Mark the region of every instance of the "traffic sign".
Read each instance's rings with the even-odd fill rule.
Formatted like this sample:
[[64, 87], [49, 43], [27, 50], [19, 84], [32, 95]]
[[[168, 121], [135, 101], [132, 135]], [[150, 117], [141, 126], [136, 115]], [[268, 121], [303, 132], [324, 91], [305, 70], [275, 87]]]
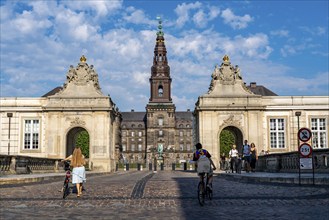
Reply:
[[300, 158], [300, 169], [311, 169], [313, 168], [312, 159], [313, 158]]
[[312, 153], [312, 147], [307, 143], [302, 143], [299, 147], [299, 152], [302, 157], [309, 157]]
[[311, 133], [310, 129], [306, 128], [303, 128], [299, 129], [298, 133], [298, 137], [300, 141], [305, 142], [309, 141], [311, 137], [312, 133]]

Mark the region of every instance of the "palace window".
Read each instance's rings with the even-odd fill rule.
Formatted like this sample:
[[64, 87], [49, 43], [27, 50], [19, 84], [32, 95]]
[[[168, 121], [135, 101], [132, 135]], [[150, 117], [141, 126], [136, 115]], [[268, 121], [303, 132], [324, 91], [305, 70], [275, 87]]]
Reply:
[[312, 144], [314, 148], [319, 148], [317, 149], [323, 148], [327, 148], [327, 139], [326, 141], [327, 134], [326, 119], [324, 118], [312, 118], [311, 121], [312, 140]]
[[122, 151], [125, 152], [126, 150], [126, 144], [122, 144]]
[[39, 147], [39, 136], [40, 129], [39, 120], [25, 120], [24, 123], [24, 149], [38, 149]]
[[142, 151], [142, 144], [138, 144], [138, 151]]
[[270, 147], [275, 149], [276, 148], [285, 148], [285, 120], [281, 118], [278, 119], [270, 119]]
[[159, 130], [159, 136], [162, 137], [163, 135], [163, 131], [161, 130]]
[[179, 134], [180, 137], [184, 136], [183, 135], [183, 131], [180, 131]]
[[180, 144], [180, 151], [183, 151], [184, 149], [184, 144]]
[[190, 151], [191, 149], [191, 145], [189, 144], [187, 144], [187, 150]]
[[142, 132], [140, 130], [138, 133], [139, 138], [140, 137], [142, 136]]
[[135, 136], [135, 132], [133, 130], [131, 133], [132, 138], [133, 137]]
[[131, 144], [131, 151], [135, 151], [135, 144]]

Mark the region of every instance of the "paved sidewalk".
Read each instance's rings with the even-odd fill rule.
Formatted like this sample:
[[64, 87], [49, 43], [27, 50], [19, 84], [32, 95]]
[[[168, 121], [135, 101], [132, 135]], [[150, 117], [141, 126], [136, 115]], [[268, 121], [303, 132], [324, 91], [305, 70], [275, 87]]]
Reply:
[[243, 171], [242, 172], [241, 174], [233, 173], [226, 173], [223, 171], [219, 171], [220, 175], [225, 176], [232, 179], [240, 181], [254, 182], [265, 183], [277, 183], [296, 184], [300, 184], [298, 183], [309, 185], [313, 185], [311, 184], [318, 185], [328, 185], [329, 187], [329, 173], [315, 173], [314, 176], [314, 182], [313, 181], [313, 174], [311, 173], [301, 173], [299, 179], [299, 173], [271, 173], [263, 172], [247, 173]]
[[[223, 171], [216, 171], [214, 175], [219, 175], [224, 176], [233, 180], [240, 181], [250, 182], [269, 183], [278, 183], [295, 184], [299, 184], [299, 173], [268, 173], [264, 172], [246, 173], [242, 171], [242, 174], [230, 173], [226, 173]], [[27, 183], [44, 181], [53, 180], [59, 180], [64, 179], [65, 173], [60, 171], [59, 173], [44, 173], [32, 174], [10, 175], [4, 175], [0, 176], [0, 185]], [[314, 185], [329, 185], [329, 173], [320, 173], [322, 174], [314, 173]], [[313, 173], [301, 173], [300, 184], [313, 185]], [[109, 172], [86, 171], [87, 178], [93, 176], [109, 174]], [[139, 172], [140, 171], [131, 171], [119, 171], [114, 173]], [[191, 171], [183, 171], [186, 172], [193, 172]], [[157, 172], [162, 172], [161, 170]]]

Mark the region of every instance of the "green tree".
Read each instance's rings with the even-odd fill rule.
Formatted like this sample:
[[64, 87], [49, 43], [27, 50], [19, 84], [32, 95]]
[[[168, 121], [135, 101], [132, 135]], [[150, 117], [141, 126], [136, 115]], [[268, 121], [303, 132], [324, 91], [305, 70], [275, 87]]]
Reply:
[[76, 146], [80, 146], [82, 151], [82, 154], [87, 158], [89, 158], [89, 135], [87, 131], [81, 131], [77, 136], [76, 142]]
[[233, 143], [234, 145], [235, 141], [235, 138], [231, 131], [225, 130], [223, 130], [220, 135], [220, 154], [221, 156], [224, 152], [227, 157], [228, 155], [230, 150]]

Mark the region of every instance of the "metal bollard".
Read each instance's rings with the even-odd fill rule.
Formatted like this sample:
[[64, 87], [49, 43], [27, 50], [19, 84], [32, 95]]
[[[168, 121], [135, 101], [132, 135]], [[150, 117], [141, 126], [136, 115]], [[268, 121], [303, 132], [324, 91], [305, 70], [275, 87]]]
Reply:
[[160, 165], [160, 169], [163, 170], [164, 170], [164, 164], [162, 162]]

